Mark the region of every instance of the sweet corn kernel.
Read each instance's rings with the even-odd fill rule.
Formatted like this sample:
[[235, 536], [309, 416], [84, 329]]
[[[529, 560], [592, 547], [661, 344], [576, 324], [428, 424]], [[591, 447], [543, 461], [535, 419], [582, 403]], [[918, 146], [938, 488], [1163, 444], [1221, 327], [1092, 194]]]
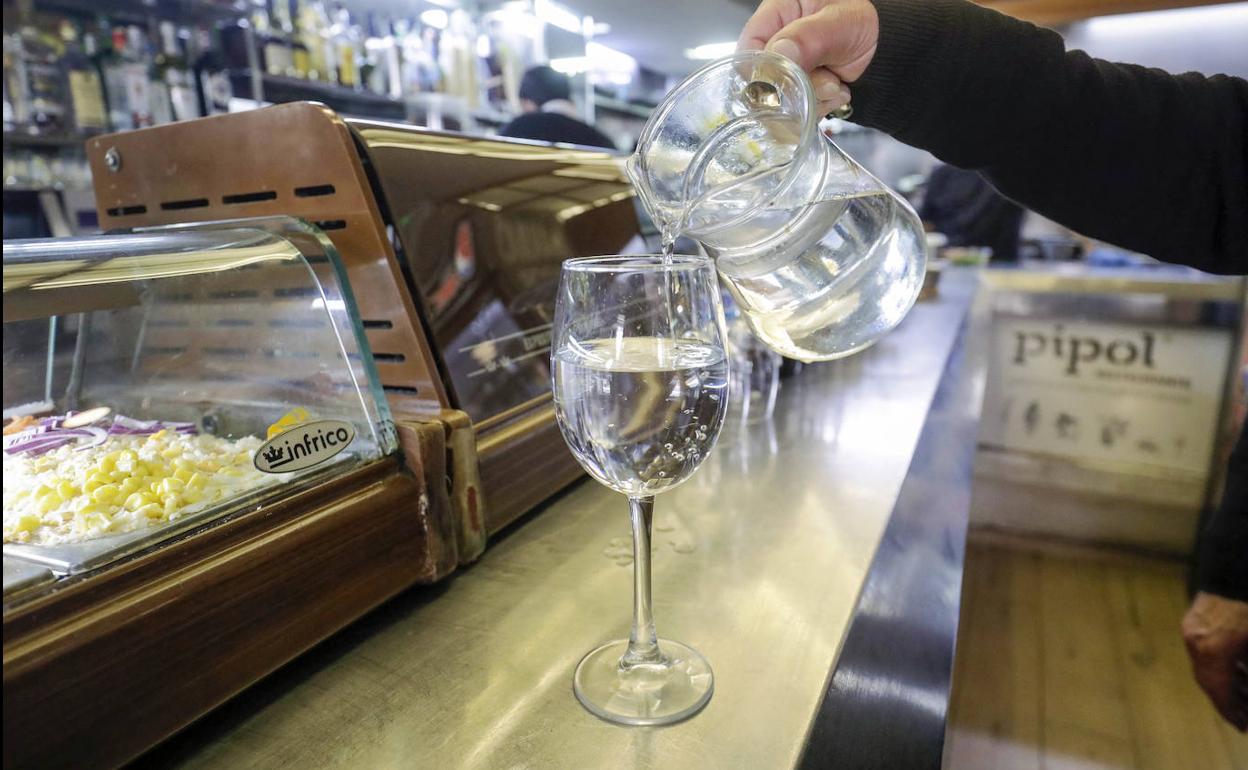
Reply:
[[17, 521], [13, 529], [18, 532], [33, 532], [41, 526], [42, 521], [39, 517], [32, 514], [23, 514]]
[[95, 489], [91, 494], [91, 500], [102, 503], [111, 501], [118, 497], [122, 492], [118, 486], [109, 484], [101, 486]]
[[187, 488], [202, 489], [207, 485], [208, 480], [207, 476], [201, 473], [194, 473], [189, 478], [184, 481]]
[[198, 466], [200, 470], [209, 473], [218, 471], [221, 467], [221, 463], [214, 460], [199, 461]]
[[97, 471], [87, 474], [87, 482], [95, 482], [97, 485], [108, 484], [111, 480], [109, 472], [101, 471]]
[[119, 485], [119, 494], [127, 496], [137, 491], [140, 487], [140, 483], [137, 479], [127, 478]]
[[43, 499], [53, 492], [53, 488], [46, 485], [41, 485], [35, 489], [35, 495], [36, 499]]
[[137, 454], [132, 450], [127, 449], [118, 451], [118, 456], [116, 460], [116, 469], [124, 471], [134, 471], [139, 462]]
[[115, 470], [108, 474], [108, 479], [109, 483], [119, 483], [131, 477], [130, 472]]
[[168, 431], [166, 429], [162, 429], [152, 434], [149, 438], [150, 441], [158, 441], [168, 435]]
[[146, 485], [147, 490], [154, 496], [159, 494], [161, 481], [152, 481]]
[[171, 494], [163, 500], [163, 513], [167, 516], [172, 513], [183, 505], [183, 501], [180, 495], [175, 494]]
[[139, 508], [135, 511], [136, 515], [143, 516], [152, 519], [158, 519], [164, 517], [165, 513], [164, 508], [158, 503], [153, 502], [145, 505]]
[[58, 494], [65, 500], [69, 500], [78, 495], [78, 489], [73, 485], [66, 481], [63, 481], [58, 484], [57, 489]]
[[166, 495], [181, 491], [187, 484], [178, 478], [170, 477], [160, 481], [160, 491]]
[[154, 502], [154, 498], [143, 492], [135, 492], [126, 499], [124, 506], [127, 510], [134, 511], [147, 504]]
[[114, 470], [117, 458], [120, 453], [118, 450], [105, 455], [100, 461], [98, 466], [100, 471], [108, 473]]
[[174, 445], [168, 447], [161, 451], [161, 455], [167, 459], [173, 459], [179, 457], [183, 451], [182, 446]]
[[188, 482], [193, 475], [195, 475], [193, 470], [187, 469], [178, 469], [173, 475], [173, 477], [183, 482]]
[[203, 492], [198, 488], [188, 486], [186, 490], [183, 493], [183, 497], [187, 504], [192, 504], [200, 502], [203, 497]]
[[40, 499], [36, 509], [43, 514], [47, 514], [64, 503], [64, 501], [57, 493], [53, 492]]

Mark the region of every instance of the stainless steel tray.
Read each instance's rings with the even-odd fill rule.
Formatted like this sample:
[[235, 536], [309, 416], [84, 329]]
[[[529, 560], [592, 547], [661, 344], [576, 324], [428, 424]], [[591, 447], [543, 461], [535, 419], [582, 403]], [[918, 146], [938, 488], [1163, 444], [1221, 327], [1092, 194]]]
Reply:
[[53, 581], [55, 577], [52, 571], [46, 567], [18, 559], [5, 555], [3, 559], [3, 593], [6, 597], [11, 593], [32, 586]]
[[330, 473], [338, 474], [364, 461], [358, 450], [348, 450], [311, 472], [290, 480], [260, 487], [166, 524], [123, 534], [56, 546], [9, 544], [3, 545], [6, 567], [5, 593], [9, 591], [7, 573], [9, 556], [43, 566], [62, 576], [86, 572], [219, 518], [255, 508], [279, 496], [288, 495], [321, 481]]

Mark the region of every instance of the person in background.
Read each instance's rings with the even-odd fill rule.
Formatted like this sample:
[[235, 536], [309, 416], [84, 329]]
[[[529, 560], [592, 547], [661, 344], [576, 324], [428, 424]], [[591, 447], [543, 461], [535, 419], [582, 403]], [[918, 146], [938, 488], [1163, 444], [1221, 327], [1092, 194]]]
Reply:
[[[1060, 35], [963, 0], [764, 0], [743, 29], [738, 46], [744, 49], [765, 49], [790, 58], [810, 74], [821, 115], [852, 104], [854, 121], [931, 152], [943, 161], [981, 173], [997, 190], [1040, 214], [1084, 234], [1164, 260], [1222, 274], [1248, 274], [1248, 80], [1222, 75], [1171, 75], [1155, 69], [1094, 59], [1081, 51], [1067, 51]], [[1239, 730], [1248, 732], [1248, 431], [1241, 430], [1221, 503], [1201, 533], [1194, 580], [1197, 591], [1181, 626], [1196, 678], [1221, 715]]]
[[519, 93], [524, 113], [501, 128], [499, 136], [553, 142], [558, 142], [616, 150], [614, 143], [602, 132], [577, 118], [575, 107], [571, 101], [571, 83], [569, 78], [545, 65], [529, 68], [522, 77]]
[[926, 228], [948, 236], [948, 246], [990, 247], [993, 262], [1018, 262], [1019, 237], [1024, 211], [1020, 206], [999, 193], [978, 173], [942, 163], [929, 176], [919, 214]]

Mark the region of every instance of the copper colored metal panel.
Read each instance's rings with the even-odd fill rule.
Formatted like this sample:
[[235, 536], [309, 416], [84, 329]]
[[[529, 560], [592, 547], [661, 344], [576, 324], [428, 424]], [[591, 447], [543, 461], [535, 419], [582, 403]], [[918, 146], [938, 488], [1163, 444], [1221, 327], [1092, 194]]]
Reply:
[[449, 404], [437, 367], [383, 224], [378, 206], [348, 127], [330, 110], [313, 103], [296, 103], [94, 138], [86, 142], [101, 225], [105, 230], [165, 224], [286, 214], [321, 225], [341, 253], [378, 365], [383, 385], [403, 409], [434, 413]]

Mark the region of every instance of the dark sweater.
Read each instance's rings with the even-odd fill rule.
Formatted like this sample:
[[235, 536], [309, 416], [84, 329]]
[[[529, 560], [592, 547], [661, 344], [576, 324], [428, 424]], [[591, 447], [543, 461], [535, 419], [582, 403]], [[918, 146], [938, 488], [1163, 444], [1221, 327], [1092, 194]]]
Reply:
[[[855, 121], [879, 129], [955, 165], [981, 172], [1006, 196], [1074, 230], [1164, 260], [1223, 274], [1248, 274], [1248, 81], [1228, 76], [1173, 75], [1154, 69], [1093, 59], [1081, 51], [1066, 51], [1060, 35], [960, 0], [873, 0], [881, 20], [877, 51], [864, 75], [851, 85]], [[1222, 502], [1202, 533], [1195, 584], [1199, 589], [1248, 601], [1248, 431], [1241, 431]]]
[[500, 129], [499, 135], [505, 137], [565, 143], [593, 147], [616, 149], [612, 141], [596, 128], [574, 118], [554, 112], [531, 112], [519, 116]]

